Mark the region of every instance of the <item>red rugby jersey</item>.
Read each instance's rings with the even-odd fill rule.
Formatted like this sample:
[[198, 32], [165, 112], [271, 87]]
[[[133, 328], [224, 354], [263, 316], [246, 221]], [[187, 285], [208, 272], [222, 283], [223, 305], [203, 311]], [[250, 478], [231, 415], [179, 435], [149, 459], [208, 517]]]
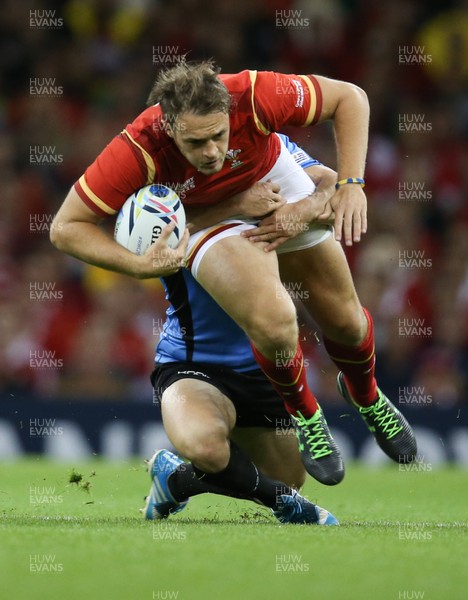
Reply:
[[75, 184], [75, 188], [80, 197], [93, 211], [102, 216], [114, 215], [134, 191], [153, 182], [161, 183], [175, 190], [181, 197], [184, 204], [202, 206], [215, 204], [247, 189], [269, 172], [279, 155], [279, 142], [276, 136], [269, 135], [285, 125], [307, 126], [316, 122], [320, 116], [322, 101], [320, 86], [312, 75], [288, 75], [271, 72], [246, 71], [236, 74], [219, 76], [231, 94], [230, 131], [228, 151], [223, 167], [220, 172], [208, 176], [198, 172], [183, 156], [164, 128], [162, 111], [158, 104], [147, 109], [110, 142]]

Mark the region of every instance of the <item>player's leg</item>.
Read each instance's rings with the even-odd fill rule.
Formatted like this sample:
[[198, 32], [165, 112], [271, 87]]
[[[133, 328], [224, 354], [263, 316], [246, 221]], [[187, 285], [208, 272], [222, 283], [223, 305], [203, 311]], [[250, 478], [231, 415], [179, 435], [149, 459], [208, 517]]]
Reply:
[[[219, 368], [208, 368], [196, 379], [192, 377], [180, 379], [180, 372], [187, 363], [176, 363], [157, 368], [153, 375], [153, 383], [161, 402], [164, 421], [169, 438], [199, 465], [203, 465], [207, 471], [203, 470], [191, 463], [185, 463], [174, 454], [166, 450], [158, 451], [150, 460], [150, 472], [153, 482], [144, 512], [147, 519], [163, 518], [184, 508], [189, 496], [209, 492], [254, 500], [270, 507], [280, 522], [328, 525], [338, 524], [336, 520], [329, 512], [314, 505], [282, 482], [270, 479], [258, 470], [246, 453], [227, 437], [235, 422], [235, 410], [232, 403], [214, 382], [218, 378]], [[199, 372], [202, 365], [196, 364]]]
[[294, 429], [257, 427], [236, 427], [231, 434], [231, 438], [247, 453], [258, 468], [268, 477], [282, 481], [291, 487], [299, 490], [305, 482], [306, 474], [297, 445]]
[[[281, 275], [283, 280], [293, 284], [302, 291], [302, 303], [322, 331], [325, 346], [333, 358], [343, 361], [336, 365], [343, 371], [357, 401], [365, 405], [376, 399], [376, 386], [374, 376], [374, 343], [371, 319], [367, 318], [358, 298], [347, 262], [341, 246], [331, 235], [323, 242], [307, 249], [280, 255]], [[340, 349], [334, 352], [329, 351], [339, 345]]]
[[236, 414], [234, 406], [230, 400], [215, 387], [209, 383], [198, 379], [187, 378], [177, 380], [164, 390], [161, 401], [161, 409], [164, 427], [168, 438], [179, 453], [193, 463], [198, 468], [206, 472], [219, 472], [226, 468], [230, 454], [229, 441], [230, 433], [235, 424]]
[[339, 390], [346, 400], [356, 406], [383, 450], [396, 461], [409, 461], [416, 455], [416, 444], [414, 435], [408, 423], [377, 387], [375, 375], [374, 329], [371, 314], [362, 307], [358, 298], [346, 258], [340, 245], [331, 235], [320, 244], [295, 252], [280, 255], [281, 273], [284, 281], [289, 281], [302, 286], [304, 305], [323, 333], [324, 346], [340, 372], [338, 383]]
[[266, 254], [259, 245], [251, 244], [237, 233], [227, 237], [222, 237], [212, 244], [204, 244], [203, 255], [197, 267], [196, 272], [192, 271], [197, 280], [217, 302], [246, 333], [251, 341], [256, 358], [262, 368], [282, 396], [289, 412], [296, 415], [298, 411], [308, 416], [313, 414], [318, 409], [315, 398], [307, 386], [301, 351], [298, 341], [298, 327], [295, 307], [280, 280], [277, 257], [272, 253]]
[[231, 433], [231, 438], [246, 451], [252, 460], [264, 474], [274, 479], [286, 482], [291, 488], [300, 489], [305, 481], [306, 475], [297, 446], [294, 435], [293, 420], [286, 411], [280, 398], [261, 371], [260, 370], [231, 374], [229, 379], [230, 395], [235, 405], [237, 413], [237, 425]]
[[255, 347], [267, 358], [273, 362], [282, 357], [294, 356], [298, 340], [298, 333], [295, 308], [283, 287], [279, 277], [277, 257], [272, 253], [265, 253], [260, 246], [252, 244], [238, 235], [222, 238], [206, 250], [197, 271], [197, 280], [219, 304], [248, 335]]
[[[214, 386], [206, 382], [191, 378], [177, 380], [163, 392], [161, 404], [163, 420], [167, 435], [178, 451], [189, 459], [191, 463], [184, 463], [176, 455], [164, 450], [156, 453], [150, 464], [153, 485], [147, 501], [146, 518], [161, 517], [180, 510], [184, 507], [189, 497], [207, 492], [254, 500], [277, 511], [281, 509], [283, 495], [299, 502], [293, 490], [281, 481], [272, 480], [259, 471], [248, 455], [228, 438], [235, 421], [235, 410], [231, 401]], [[310, 522], [315, 522], [320, 516], [310, 507]]]
[[251, 340], [256, 360], [282, 398], [289, 413], [295, 417], [303, 463], [308, 472], [319, 481], [328, 485], [339, 483], [344, 477], [344, 466], [338, 449], [331, 436], [324, 416], [307, 384], [302, 351], [298, 342], [297, 316], [293, 303], [280, 281], [277, 258], [273, 253], [265, 253], [261, 244], [253, 244], [236, 234], [216, 240], [216, 244], [204, 246], [203, 256], [197, 267], [196, 278], [205, 289], [247, 334]]

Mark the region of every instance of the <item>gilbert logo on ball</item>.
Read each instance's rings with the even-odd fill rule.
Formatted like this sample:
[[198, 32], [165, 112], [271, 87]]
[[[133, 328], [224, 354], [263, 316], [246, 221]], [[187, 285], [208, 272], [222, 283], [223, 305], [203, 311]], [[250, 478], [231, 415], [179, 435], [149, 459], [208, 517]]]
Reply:
[[168, 245], [172, 248], [176, 247], [184, 233], [186, 222], [185, 212], [181, 200], [174, 190], [160, 184], [153, 184], [144, 187], [132, 194], [125, 202], [117, 216], [114, 234], [115, 240], [132, 252], [138, 255], [144, 254], [149, 247], [159, 238], [164, 227], [173, 222], [175, 227], [168, 241]]

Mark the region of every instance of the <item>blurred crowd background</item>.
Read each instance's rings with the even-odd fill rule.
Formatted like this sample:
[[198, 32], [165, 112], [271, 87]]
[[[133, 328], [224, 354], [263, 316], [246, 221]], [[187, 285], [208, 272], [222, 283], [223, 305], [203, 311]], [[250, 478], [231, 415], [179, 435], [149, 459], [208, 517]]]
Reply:
[[[247, 68], [292, 73], [316, 73], [353, 82], [366, 89], [371, 106], [370, 142], [366, 175], [369, 206], [369, 230], [363, 241], [347, 252], [361, 299], [375, 318], [379, 384], [388, 393], [400, 397], [424, 396], [424, 402], [449, 407], [467, 403], [468, 381], [468, 4], [465, 0], [398, 0], [378, 2], [371, 0], [240, 0], [216, 3], [205, 0], [56, 0], [52, 3], [4, 1], [0, 31], [1, 102], [0, 107], [0, 163], [2, 196], [0, 207], [0, 394], [44, 398], [93, 398], [137, 402], [151, 399], [149, 374], [166, 307], [163, 290], [157, 280], [145, 284], [87, 266], [54, 250], [47, 238], [52, 218], [70, 187], [108, 141], [145, 108], [146, 97], [158, 70], [187, 55], [187, 59], [214, 57], [225, 73]], [[300, 313], [303, 340], [309, 357], [311, 382], [321, 402], [336, 402], [335, 371], [316, 339], [314, 326]], [[286, 132], [308, 152], [332, 168], [336, 166], [333, 138], [328, 124]]]

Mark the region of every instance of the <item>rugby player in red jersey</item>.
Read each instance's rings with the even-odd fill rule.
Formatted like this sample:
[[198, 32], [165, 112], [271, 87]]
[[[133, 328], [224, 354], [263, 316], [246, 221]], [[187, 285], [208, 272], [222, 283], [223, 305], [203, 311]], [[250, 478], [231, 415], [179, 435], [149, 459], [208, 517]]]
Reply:
[[[345, 476], [340, 453], [329, 432], [325, 417], [307, 384], [294, 304], [281, 283], [277, 254], [268, 250], [268, 239], [284, 242], [277, 249], [287, 278], [300, 282], [310, 299], [304, 304], [322, 331], [325, 347], [340, 370], [338, 386], [343, 398], [356, 407], [383, 450], [396, 461], [411, 461], [416, 453], [415, 438], [406, 420], [377, 387], [374, 375], [375, 366], [373, 324], [370, 314], [360, 305], [340, 242], [343, 232], [346, 245], [359, 241], [366, 228], [366, 199], [362, 186], [367, 144], [369, 108], [365, 93], [354, 85], [318, 76], [249, 71], [221, 76], [209, 61], [193, 65], [183, 62], [159, 75], [148, 100], [150, 106], [110, 142], [71, 190], [57, 214], [51, 232], [51, 240], [60, 249], [90, 263], [141, 278], [169, 275], [187, 263], [198, 282], [249, 336], [257, 362], [277, 390], [294, 419], [304, 465], [313, 477], [325, 484], [335, 485]], [[254, 182], [269, 180], [279, 185], [288, 203], [277, 210], [289, 239], [278, 239], [277, 228], [270, 233], [268, 223], [263, 224], [261, 243], [252, 243], [243, 236], [256, 224], [234, 218], [192, 235], [185, 258], [187, 238], [172, 252], [166, 247], [167, 233], [142, 256], [133, 255], [115, 243], [97, 226], [102, 218], [114, 215], [133, 191], [154, 181], [168, 185], [181, 195], [185, 206], [203, 208], [209, 223], [215, 213], [217, 220], [232, 216], [227, 199], [249, 188]], [[306, 177], [273, 133], [286, 125], [307, 126], [326, 120], [333, 121], [338, 157], [338, 180], [336, 193], [324, 206], [300, 178]], [[333, 212], [335, 232], [322, 221]]]
[[[151, 486], [143, 513], [146, 519], [161, 519], [184, 509], [190, 497], [207, 492], [252, 500], [270, 508], [281, 523], [336, 524], [336, 519], [327, 511], [314, 505], [299, 493], [306, 476], [292, 428], [292, 420], [286, 411], [282, 401], [256, 363], [248, 337], [194, 279], [188, 269], [181, 269], [177, 273], [161, 279], [170, 304], [163, 330], [156, 348], [155, 367], [151, 377], [155, 402], [160, 405], [164, 428], [175, 450], [175, 454], [166, 449], [159, 449], [148, 462]], [[316, 161], [285, 136], [281, 136], [283, 144], [316, 185], [315, 194], [331, 197], [336, 180], [336, 173]], [[269, 199], [264, 192], [266, 184], [258, 183], [235, 199], [241, 213], [255, 205], [259, 215], [271, 211]]]

